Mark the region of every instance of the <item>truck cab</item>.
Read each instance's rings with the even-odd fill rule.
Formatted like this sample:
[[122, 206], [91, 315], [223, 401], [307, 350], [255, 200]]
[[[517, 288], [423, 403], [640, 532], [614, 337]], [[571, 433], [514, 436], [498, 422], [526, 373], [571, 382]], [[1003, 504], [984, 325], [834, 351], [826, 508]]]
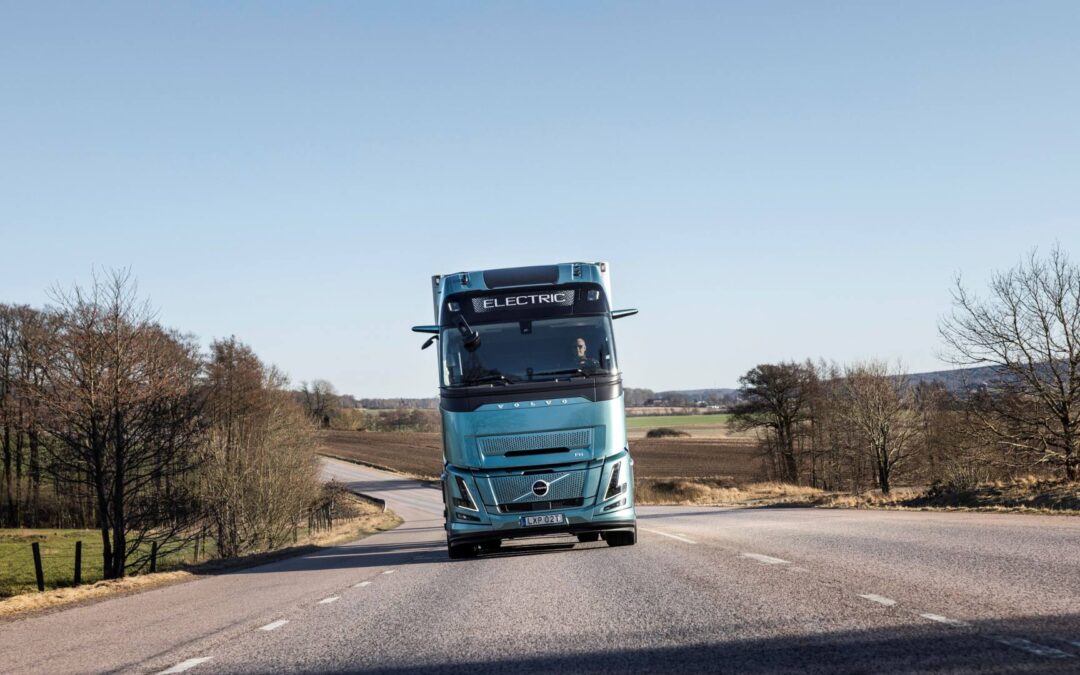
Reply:
[[432, 277], [435, 324], [414, 327], [413, 331], [432, 334], [424, 348], [437, 342], [444, 467], [442, 479], [448, 552], [455, 559], [498, 550], [505, 539], [569, 533], [583, 542], [604, 540], [613, 547], [636, 543], [636, 517], [633, 498], [633, 465], [627, 441], [621, 377], [613, 333], [613, 320], [636, 314], [636, 310], [612, 310], [609, 265], [599, 261], [464, 272]]

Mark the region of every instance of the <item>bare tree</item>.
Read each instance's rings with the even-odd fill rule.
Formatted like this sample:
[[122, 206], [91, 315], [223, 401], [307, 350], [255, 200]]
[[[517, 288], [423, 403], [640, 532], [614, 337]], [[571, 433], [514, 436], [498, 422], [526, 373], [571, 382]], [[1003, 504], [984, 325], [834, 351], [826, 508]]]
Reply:
[[870, 362], [845, 368], [844, 377], [839, 386], [839, 414], [857, 433], [864, 449], [872, 463], [878, 485], [884, 495], [890, 493], [893, 474], [897, 467], [910, 459], [914, 449], [913, 438], [918, 426], [913, 418], [911, 393], [906, 374], [902, 372], [892, 373], [884, 362]]
[[207, 369], [206, 415], [209, 425], [205, 443], [209, 460], [202, 473], [206, 508], [218, 546], [218, 555], [224, 557], [236, 556], [248, 552], [279, 547], [291, 536], [300, 516], [315, 500], [319, 492], [314, 452], [316, 443], [307, 414], [284, 389], [285, 380], [274, 368], [264, 366], [251, 349], [234, 338], [213, 343]]
[[1058, 246], [1044, 260], [1033, 251], [1024, 262], [1012, 269], [992, 275], [989, 297], [983, 299], [967, 289], [958, 278], [953, 294], [953, 312], [940, 322], [940, 332], [949, 349], [948, 358], [957, 365], [996, 365], [1002, 375], [988, 386], [975, 409], [983, 426], [1004, 446], [1063, 471], [1068, 480], [1080, 479], [1080, 270]]
[[59, 328], [45, 358], [39, 397], [45, 427], [59, 442], [52, 461], [62, 479], [72, 482], [86, 480], [92, 486], [97, 527], [101, 531], [105, 578], [124, 577], [129, 562], [140, 565], [149, 539], [168, 545], [197, 517], [192, 484], [185, 478], [195, 462], [200, 432], [198, 385], [200, 362], [194, 341], [157, 325], [147, 304], [138, 299], [135, 285], [128, 272], [112, 272], [104, 280], [95, 275], [91, 287], [56, 293]]
[[304, 406], [313, 420], [320, 426], [329, 426], [330, 419], [337, 407], [338, 395], [333, 384], [326, 380], [316, 379], [309, 384], [302, 381], [300, 395]]
[[807, 364], [789, 362], [776, 364], [760, 364], [740, 377], [740, 401], [734, 406], [729, 423], [732, 428], [738, 431], [757, 429], [765, 431], [763, 443], [772, 458], [779, 477], [785, 481], [798, 482], [800, 477], [800, 462], [797, 439], [810, 419], [810, 403], [817, 381], [815, 370]]

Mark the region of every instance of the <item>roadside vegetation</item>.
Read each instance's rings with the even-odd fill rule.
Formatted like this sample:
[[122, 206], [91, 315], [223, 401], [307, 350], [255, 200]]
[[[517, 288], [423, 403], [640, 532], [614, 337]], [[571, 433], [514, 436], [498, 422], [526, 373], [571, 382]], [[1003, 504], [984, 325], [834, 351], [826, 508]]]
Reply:
[[[627, 389], [639, 415], [627, 418], [630, 447], [634, 458], [639, 503], [740, 504], [801, 503], [814, 506], [913, 508], [966, 508], [1076, 512], [1080, 450], [1080, 271], [1060, 249], [1054, 249], [1044, 258], [1032, 253], [1018, 267], [993, 275], [986, 293], [977, 295], [957, 280], [953, 311], [939, 326], [948, 357], [957, 367], [982, 366], [952, 371], [946, 380], [912, 379], [901, 365], [876, 360], [843, 364], [811, 361], [758, 364], [743, 376], [724, 413], [710, 412], [721, 401]], [[442, 468], [437, 410], [399, 408], [345, 411], [334, 429], [322, 435], [324, 453], [428, 478], [437, 477]]]
[[316, 456], [318, 416], [287, 388], [286, 378], [235, 337], [214, 341], [204, 354], [193, 337], [159, 323], [127, 271], [95, 276], [89, 285], [55, 291], [49, 307], [0, 305], [0, 445], [1, 452], [0, 509], [0, 597], [23, 590], [33, 542], [40, 543], [49, 587], [72, 577], [73, 555], [61, 552], [76, 536], [82, 543], [83, 580], [112, 579], [210, 558], [233, 558], [294, 545], [304, 531], [328, 527], [342, 501], [320, 484]]

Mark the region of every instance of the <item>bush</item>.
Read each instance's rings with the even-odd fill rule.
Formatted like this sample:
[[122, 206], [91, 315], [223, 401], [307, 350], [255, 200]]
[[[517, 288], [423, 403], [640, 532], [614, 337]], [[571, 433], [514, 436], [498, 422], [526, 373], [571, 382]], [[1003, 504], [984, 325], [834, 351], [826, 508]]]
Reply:
[[689, 433], [671, 428], [663, 427], [660, 428], [652, 429], [647, 432], [646, 438], [653, 438], [690, 437]]

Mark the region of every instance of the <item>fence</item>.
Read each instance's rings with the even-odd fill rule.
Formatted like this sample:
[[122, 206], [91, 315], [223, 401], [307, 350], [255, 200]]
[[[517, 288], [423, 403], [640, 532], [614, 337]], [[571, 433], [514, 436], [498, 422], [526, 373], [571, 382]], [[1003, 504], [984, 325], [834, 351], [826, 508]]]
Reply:
[[[0, 599], [25, 592], [78, 586], [84, 583], [92, 583], [103, 579], [103, 565], [100, 539], [92, 539], [95, 533], [91, 531], [76, 531], [78, 536], [87, 537], [86, 541], [61, 534], [57, 535], [37, 534], [32, 533], [9, 535], [0, 540]], [[149, 561], [145, 571], [156, 572], [159, 566], [158, 543], [151, 542], [148, 553]]]

